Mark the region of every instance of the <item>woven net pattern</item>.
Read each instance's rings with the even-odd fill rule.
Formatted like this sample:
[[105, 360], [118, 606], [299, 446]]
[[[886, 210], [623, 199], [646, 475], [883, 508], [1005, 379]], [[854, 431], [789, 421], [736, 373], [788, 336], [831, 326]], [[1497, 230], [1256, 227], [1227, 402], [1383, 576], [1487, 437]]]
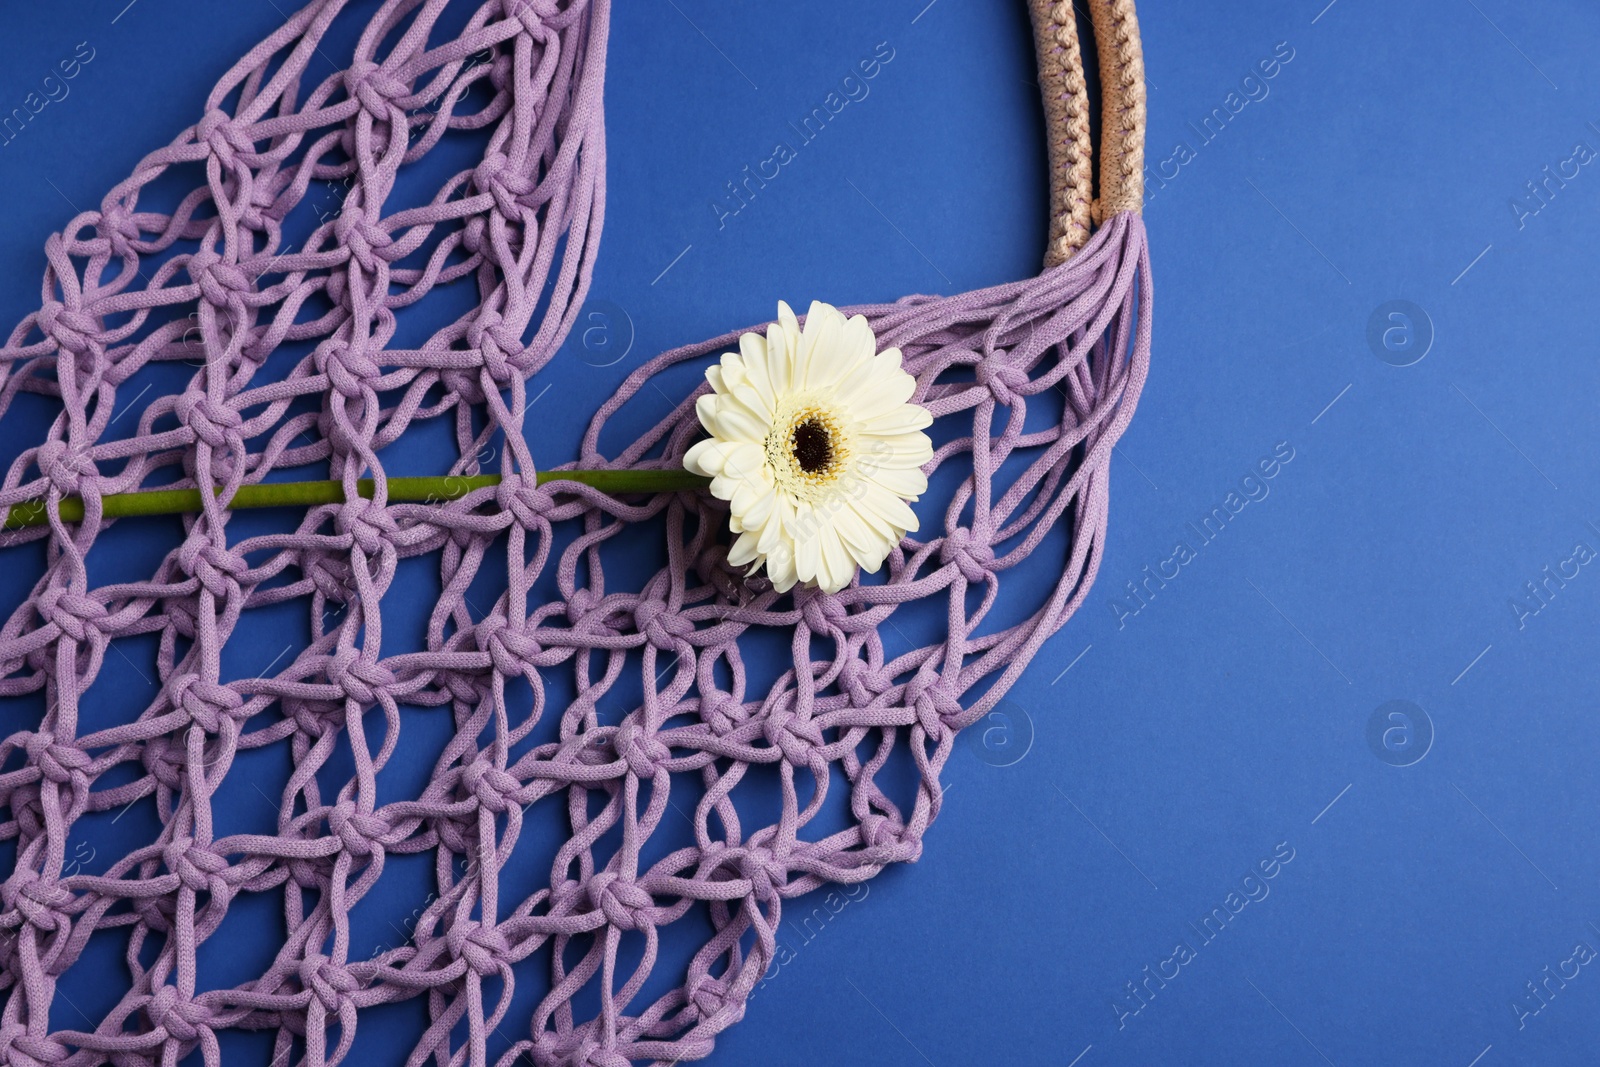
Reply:
[[[423, 1005], [427, 1019], [409, 1062], [619, 1066], [705, 1057], [771, 964], [784, 901], [831, 883], [854, 883], [919, 856], [957, 733], [986, 713], [1089, 592], [1104, 539], [1111, 448], [1131, 415], [1148, 364], [1150, 279], [1141, 221], [1118, 214], [1069, 262], [1034, 279], [958, 296], [863, 308], [884, 346], [898, 345], [940, 430], [920, 537], [907, 537], [881, 574], [838, 594], [786, 593], [727, 565], [726, 506], [702, 492], [616, 499], [575, 484], [536, 486], [529, 385], [556, 353], [584, 303], [603, 214], [605, 0], [491, 0], [442, 31], [447, 0], [386, 0], [337, 75], [311, 80], [312, 58], [331, 50], [345, 0], [315, 0], [240, 61], [212, 91], [199, 120], [48, 242], [41, 302], [0, 349], [0, 419], [24, 392], [59, 405], [47, 437], [5, 471], [0, 508], [45, 498], [51, 524], [9, 539], [46, 538], [48, 562], [28, 601], [0, 627], [0, 696], [43, 695], [43, 718], [0, 742], [0, 839], [15, 843], [16, 865], [0, 886], [0, 1063], [219, 1063], [228, 1030], [272, 1033], [272, 1064], [368, 1061], [349, 1053], [374, 1009], [405, 1000]], [[676, 467], [699, 431], [688, 383], [735, 335], [655, 357], [598, 408], [576, 461], [581, 467]], [[218, 488], [148, 579], [107, 585], [91, 580], [101, 495], [161, 485]], [[415, 427], [439, 421], [455, 439], [448, 473], [473, 473], [487, 444], [502, 441], [504, 483], [446, 503], [389, 504], [382, 451]], [[290, 531], [231, 539], [226, 499], [243, 484], [316, 472], [344, 481], [348, 503], [308, 509]], [[278, 893], [283, 929], [269, 964], [247, 981], [220, 984], [200, 962], [237, 900]], [[105, 728], [85, 729], [78, 712], [120, 638], [156, 636], [158, 693]], [[57, 983], [107, 931], [126, 940], [127, 990], [103, 1018], [63, 1026]], [[310, 640], [259, 677], [228, 677], [222, 650], [252, 612], [290, 603], [309, 614]], [[434, 883], [399, 942], [370, 950], [352, 930], [364, 901], [381, 898], [387, 867], [426, 856]], [[160, 832], [92, 870], [73, 860], [77, 826], [137, 803], [154, 804]], [[267, 749], [288, 750], [287, 780], [256, 785], [278, 809], [272, 828], [233, 833], [219, 794]], [[398, 567], [414, 556], [436, 560], [440, 592], [417, 650], [394, 640]], [[402, 794], [386, 775], [419, 714], [450, 725], [426, 782]], [[452, 281], [477, 288], [472, 309], [406, 348], [400, 313]], [[404, 180], [440, 142], [473, 138], [483, 161], [419, 196]], [[605, 455], [601, 436], [641, 425], [627, 403], [659, 385], [684, 399], [636, 440]], [[1035, 550], [1060, 554], [1059, 580], [1026, 593], [1001, 579]], [[467, 592], [491, 555], [503, 555], [506, 575], [481, 613]], [[181, 387], [136, 397], [127, 382], [157, 363], [180, 370]], [[337, 213], [307, 220], [316, 189], [343, 188]], [[139, 204], [175, 181], [191, 182], [169, 211]], [[65, 524], [56, 509], [63, 495], [82, 496], [86, 520]]]

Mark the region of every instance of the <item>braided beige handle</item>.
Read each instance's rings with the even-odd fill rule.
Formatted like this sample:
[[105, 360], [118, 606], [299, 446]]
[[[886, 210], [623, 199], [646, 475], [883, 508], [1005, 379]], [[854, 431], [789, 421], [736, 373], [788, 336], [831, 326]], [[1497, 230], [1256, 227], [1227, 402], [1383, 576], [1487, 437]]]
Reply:
[[1094, 199], [1088, 97], [1073, 0], [1028, 0], [1034, 28], [1046, 122], [1051, 196], [1051, 219], [1046, 267], [1064, 263], [1089, 238], [1090, 226], [1124, 210], [1139, 212], [1142, 207], [1144, 135], [1146, 123], [1144, 69], [1134, 0], [1088, 0], [1097, 45], [1103, 95], [1099, 199]]

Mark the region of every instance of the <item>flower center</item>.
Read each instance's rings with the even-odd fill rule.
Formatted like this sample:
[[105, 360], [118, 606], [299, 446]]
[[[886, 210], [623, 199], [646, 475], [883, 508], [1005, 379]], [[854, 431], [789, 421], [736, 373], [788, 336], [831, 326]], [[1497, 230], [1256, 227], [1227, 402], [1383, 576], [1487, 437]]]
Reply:
[[790, 438], [792, 456], [802, 471], [809, 475], [815, 475], [825, 471], [832, 466], [835, 452], [831, 430], [822, 417], [813, 414], [795, 427]]
[[768, 465], [778, 485], [797, 499], [814, 499], [817, 494], [830, 490], [849, 470], [852, 458], [851, 437], [840, 416], [826, 400], [813, 397], [797, 397], [777, 413], [764, 446]]

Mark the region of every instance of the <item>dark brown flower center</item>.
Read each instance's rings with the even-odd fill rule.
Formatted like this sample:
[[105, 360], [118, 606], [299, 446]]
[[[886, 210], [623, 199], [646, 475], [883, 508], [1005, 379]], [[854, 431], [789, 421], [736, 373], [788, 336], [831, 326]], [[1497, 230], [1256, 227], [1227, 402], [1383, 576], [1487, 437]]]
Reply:
[[827, 470], [834, 462], [834, 446], [832, 434], [826, 423], [818, 418], [811, 416], [795, 427], [791, 436], [791, 452], [800, 469], [807, 474], [816, 474]]

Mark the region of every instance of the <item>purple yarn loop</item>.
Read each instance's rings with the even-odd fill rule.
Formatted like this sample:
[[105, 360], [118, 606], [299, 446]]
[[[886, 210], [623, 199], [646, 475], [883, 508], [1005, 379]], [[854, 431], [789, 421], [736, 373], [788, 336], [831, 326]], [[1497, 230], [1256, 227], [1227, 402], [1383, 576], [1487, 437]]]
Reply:
[[[0, 625], [0, 696], [42, 696], [43, 716], [1, 741], [0, 840], [15, 842], [16, 864], [0, 886], [0, 1064], [222, 1064], [222, 1032], [268, 1031], [274, 1065], [359, 1063], [374, 1008], [416, 999], [428, 1020], [408, 1063], [622, 1067], [698, 1060], [735, 1023], [776, 959], [785, 902], [919, 858], [958, 734], [988, 713], [1086, 597], [1104, 551], [1112, 449], [1131, 418], [1149, 366], [1151, 278], [1144, 226], [1136, 214], [1114, 215], [1070, 261], [1023, 282], [861, 307], [883, 347], [896, 346], [939, 430], [920, 522], [876, 574], [834, 595], [803, 588], [786, 594], [728, 564], [727, 506], [703, 492], [617, 498], [572, 483], [536, 486], [530, 384], [562, 347], [587, 298], [604, 212], [603, 88], [609, 0], [490, 0], [444, 31], [445, 0], [383, 0], [342, 71], [323, 77], [321, 61], [349, 0], [313, 0], [227, 72], [186, 129], [46, 243], [45, 297], [0, 346], [0, 420], [24, 392], [60, 408], [46, 438], [4, 473], [0, 507], [44, 499], [50, 524], [4, 535], [6, 545], [44, 538], [48, 561], [28, 601]], [[739, 330], [648, 359], [599, 405], [578, 450], [583, 466], [676, 468], [699, 433], [693, 394], [620, 449], [667, 372], [737, 347]], [[218, 490], [147, 579], [107, 584], [92, 577], [104, 493], [204, 485]], [[417, 422], [454, 426], [453, 475], [476, 473], [486, 444], [504, 439], [503, 483], [439, 505], [389, 503], [383, 452]], [[293, 532], [229, 538], [228, 495], [271, 474], [320, 464], [345, 484], [347, 503], [310, 509]], [[260, 972], [233, 986], [206, 973], [201, 946], [230, 936], [229, 905], [262, 892], [280, 898], [284, 934]], [[391, 858], [430, 857], [435, 885], [397, 939], [372, 951], [352, 920], [364, 900], [381, 901]], [[56, 987], [101, 933], [127, 941], [128, 988], [98, 1019], [75, 1019]], [[151, 696], [106, 727], [85, 723], [83, 700], [135, 635], [158, 639]], [[303, 605], [311, 637], [248, 677], [224, 668], [255, 608]], [[399, 565], [419, 555], [437, 558], [442, 591], [417, 651], [393, 633]], [[397, 195], [400, 175], [441, 141], [486, 137], [481, 161], [410, 204]], [[119, 857], [79, 855], [88, 820], [138, 804], [155, 813], [160, 831]], [[409, 349], [396, 342], [402, 312], [453, 282], [476, 286], [477, 306]], [[450, 725], [427, 782], [398, 788], [387, 771], [420, 714]], [[247, 778], [275, 810], [272, 825], [238, 830], [223, 791]], [[485, 611], [467, 599], [486, 555], [504, 551], [507, 577]], [[190, 370], [182, 390], [146, 398], [133, 377], [152, 363]], [[256, 780], [243, 757], [274, 745], [288, 753], [287, 781]], [[1042, 551], [1060, 563], [1052, 582], [1021, 584], [1006, 573]], [[561, 830], [553, 856], [538, 862], [517, 849], [530, 825]], [[147, 185], [193, 179], [170, 213], [139, 204]], [[531, 1011], [511, 1005], [539, 953], [549, 978]], [[939, 639], [920, 647], [901, 637], [897, 620], [929, 622]], [[619, 568], [644, 537], [665, 563]], [[59, 502], [81, 495], [85, 521], [62, 522]], [[791, 651], [774, 678], [767, 674], [776, 635]], [[344, 187], [336, 214], [316, 208], [328, 186]], [[527, 891], [535, 862], [551, 864], [541, 887]]]

